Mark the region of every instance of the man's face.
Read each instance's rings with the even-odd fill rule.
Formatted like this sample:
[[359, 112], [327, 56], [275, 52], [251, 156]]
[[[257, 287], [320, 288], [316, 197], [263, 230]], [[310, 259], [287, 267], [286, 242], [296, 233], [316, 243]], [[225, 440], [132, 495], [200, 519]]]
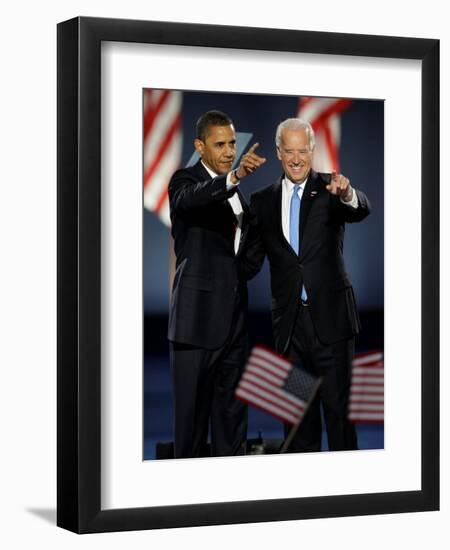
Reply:
[[277, 150], [278, 159], [280, 160], [284, 171], [287, 177], [294, 183], [301, 183], [306, 179], [311, 169], [313, 154], [309, 144], [307, 133], [305, 129], [297, 130], [284, 130], [281, 136], [281, 141], [280, 146]]
[[204, 163], [213, 171], [219, 175], [228, 173], [231, 169], [236, 155], [236, 138], [233, 124], [226, 126], [210, 126], [205, 141], [196, 138], [194, 143], [196, 149]]

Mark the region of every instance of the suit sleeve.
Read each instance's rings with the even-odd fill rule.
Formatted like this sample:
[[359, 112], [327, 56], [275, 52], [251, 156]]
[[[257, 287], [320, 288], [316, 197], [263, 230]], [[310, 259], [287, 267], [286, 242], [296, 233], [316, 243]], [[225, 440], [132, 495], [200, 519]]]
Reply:
[[354, 189], [356, 193], [358, 200], [358, 205], [357, 209], [340, 201], [341, 200], [336, 201], [338, 206], [340, 216], [344, 222], [349, 223], [354, 223], [359, 222], [366, 218], [370, 214], [371, 206], [368, 198], [362, 191]]
[[240, 269], [242, 277], [246, 280], [250, 280], [261, 270], [266, 254], [265, 246], [261, 237], [260, 226], [259, 226], [256, 206], [256, 202], [252, 194], [250, 205], [250, 225], [245, 247], [240, 256]]
[[231, 196], [236, 190], [227, 190], [226, 185], [226, 175], [218, 176], [214, 178], [202, 181], [197, 181], [193, 175], [186, 170], [178, 170], [173, 176], [170, 182], [168, 190], [170, 203], [173, 210], [179, 212], [186, 211], [218, 202], [221, 202]]

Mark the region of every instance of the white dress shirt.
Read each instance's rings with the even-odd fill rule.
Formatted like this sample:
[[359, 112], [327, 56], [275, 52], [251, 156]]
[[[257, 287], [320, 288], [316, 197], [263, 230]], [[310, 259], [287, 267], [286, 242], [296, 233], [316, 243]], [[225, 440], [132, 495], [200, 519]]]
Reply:
[[[232, 209], [237, 221], [237, 227], [235, 235], [234, 246], [235, 254], [237, 254], [239, 248], [241, 233], [242, 232], [243, 214], [244, 214], [243, 209], [238, 193], [234, 193], [232, 196], [227, 199]], [[229, 172], [226, 179], [226, 183], [227, 191], [238, 186], [239, 182], [234, 185], [231, 181], [231, 172]], [[201, 161], [204, 167], [212, 178], [218, 177], [218, 174], [214, 173], [206, 164]]]

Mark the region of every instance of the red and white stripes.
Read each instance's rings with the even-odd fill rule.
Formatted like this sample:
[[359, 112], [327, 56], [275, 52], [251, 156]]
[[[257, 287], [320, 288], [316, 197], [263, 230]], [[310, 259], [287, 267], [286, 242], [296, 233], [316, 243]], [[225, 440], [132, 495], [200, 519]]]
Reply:
[[144, 143], [143, 161], [144, 183], [144, 206], [158, 215], [161, 220], [165, 225], [170, 226], [168, 191], [168, 186], [171, 176], [180, 165], [182, 154], [182, 120], [181, 116], [182, 92], [177, 91], [146, 89], [144, 93], [144, 119], [143, 123]]
[[283, 385], [293, 367], [292, 363], [286, 360], [263, 346], [254, 346], [246, 367], [236, 391], [236, 397], [276, 417], [282, 421], [292, 424], [297, 424], [303, 416], [306, 405], [304, 401], [283, 389]]
[[350, 106], [351, 101], [350, 99], [301, 97], [299, 101], [298, 112], [298, 117], [310, 122], [315, 132], [316, 145], [313, 163], [313, 168], [318, 171], [325, 172], [339, 171], [340, 167], [339, 156], [340, 135], [341, 123], [340, 118], [342, 112]]
[[[283, 422], [294, 424], [299, 423], [303, 416], [307, 407], [315, 392], [309, 392], [311, 396], [302, 399], [287, 389], [286, 381], [294, 367], [292, 363], [264, 346], [259, 345], [254, 347], [248, 361], [243, 374], [236, 390], [236, 397], [276, 417]], [[350, 421], [354, 422], [383, 424], [384, 420], [384, 361], [382, 351], [374, 351], [356, 355], [353, 361], [352, 376], [348, 417]]]
[[384, 423], [384, 364], [383, 353], [379, 351], [356, 355], [353, 362], [352, 379], [349, 408], [349, 419], [353, 422], [376, 423]]

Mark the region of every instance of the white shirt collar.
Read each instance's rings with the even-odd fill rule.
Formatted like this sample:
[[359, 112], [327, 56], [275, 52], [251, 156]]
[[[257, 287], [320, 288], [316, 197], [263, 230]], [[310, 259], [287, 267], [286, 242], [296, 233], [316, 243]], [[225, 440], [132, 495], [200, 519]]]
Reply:
[[212, 178], [214, 178], [218, 176], [218, 174], [217, 174], [210, 169], [203, 161], [202, 159], [201, 162], [201, 163], [203, 166], [207, 171]]
[[283, 186], [284, 184], [286, 190], [290, 193], [291, 195], [294, 189], [300, 187], [303, 193], [306, 184], [309, 176], [305, 178], [305, 179], [302, 183], [298, 184], [293, 183], [289, 178], [285, 175], [283, 179]]

